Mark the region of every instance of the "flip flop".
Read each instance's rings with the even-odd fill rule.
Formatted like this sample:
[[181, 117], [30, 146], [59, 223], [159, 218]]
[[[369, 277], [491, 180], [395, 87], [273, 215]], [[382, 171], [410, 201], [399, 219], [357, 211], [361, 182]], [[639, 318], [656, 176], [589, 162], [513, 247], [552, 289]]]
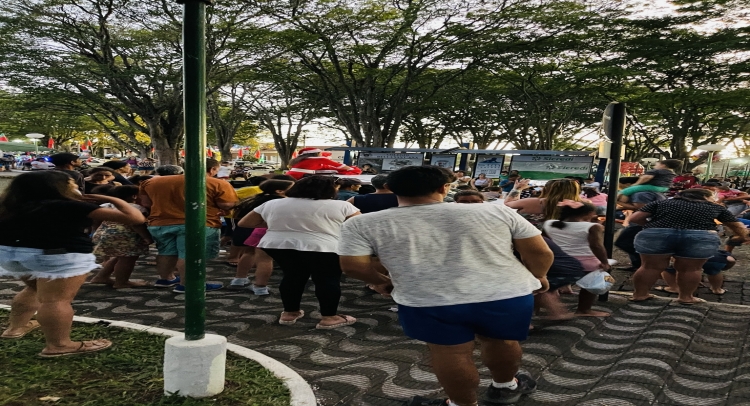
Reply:
[[23, 337], [29, 333], [41, 327], [37, 320], [31, 320], [27, 325], [27, 326], [30, 324], [32, 326], [22, 333], [18, 334], [10, 335], [1, 335], [0, 338], [11, 339], [18, 339]]
[[[304, 317], [305, 313], [304, 310], [300, 310], [299, 313], [299, 315], [292, 320], [284, 321], [286, 320], [279, 320], [279, 324], [284, 325], [291, 325], [295, 324], [297, 320], [303, 317]], [[283, 315], [286, 312], [282, 312], [282, 317]]]
[[707, 301], [703, 299], [699, 298], [694, 298], [695, 300], [691, 302], [682, 302], [678, 300], [675, 300], [678, 304], [688, 306], [704, 303], [708, 302]]
[[[44, 358], [54, 358], [97, 352], [111, 347], [113, 343], [111, 341], [104, 339], [98, 339], [96, 340], [86, 341], [82, 341], [80, 347], [74, 351], [61, 353], [39, 353], [38, 356]], [[85, 346], [88, 342], [89, 346]]]
[[674, 292], [666, 290], [669, 287], [667, 286], [656, 286], [652, 289], [654, 290], [670, 294], [676, 294], [679, 292]]
[[341, 327], [348, 326], [353, 324], [356, 323], [357, 319], [351, 316], [343, 315], [337, 315], [340, 317], [344, 319], [345, 320], [344, 322], [331, 325], [321, 325], [319, 322], [316, 326], [316, 329], [321, 329], [325, 330], [334, 329]]
[[712, 293], [719, 296], [724, 295], [724, 294], [729, 292], [728, 290], [724, 289], [721, 290], [725, 290], [721, 293], [717, 293], [712, 291], [710, 292]]
[[239, 264], [238, 263], [234, 263], [226, 261], [225, 260], [224, 265], [228, 266], [235, 267]]
[[655, 299], [653, 295], [648, 295], [650, 296], [644, 299], [639, 299], [637, 300], [632, 297], [628, 298], [629, 301], [637, 303], [638, 302], [643, 302]]

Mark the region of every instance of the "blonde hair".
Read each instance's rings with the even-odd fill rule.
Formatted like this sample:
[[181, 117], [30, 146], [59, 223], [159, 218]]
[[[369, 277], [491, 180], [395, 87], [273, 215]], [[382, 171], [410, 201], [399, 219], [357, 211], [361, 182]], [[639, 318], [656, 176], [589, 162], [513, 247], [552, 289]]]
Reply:
[[543, 212], [546, 220], [556, 220], [560, 218], [560, 212], [561, 208], [556, 205], [564, 200], [581, 201], [580, 195], [581, 193], [580, 185], [573, 179], [565, 179], [554, 179], [547, 182], [544, 187], [540, 199], [544, 199], [543, 206]]

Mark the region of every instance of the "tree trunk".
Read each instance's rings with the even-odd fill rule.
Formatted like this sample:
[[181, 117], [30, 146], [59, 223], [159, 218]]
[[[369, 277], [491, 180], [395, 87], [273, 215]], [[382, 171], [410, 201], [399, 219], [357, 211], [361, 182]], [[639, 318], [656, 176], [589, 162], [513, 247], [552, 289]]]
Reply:
[[168, 140], [164, 137], [152, 137], [152, 143], [154, 150], [158, 166], [165, 165], [179, 165], [179, 157], [178, 151], [169, 144]]

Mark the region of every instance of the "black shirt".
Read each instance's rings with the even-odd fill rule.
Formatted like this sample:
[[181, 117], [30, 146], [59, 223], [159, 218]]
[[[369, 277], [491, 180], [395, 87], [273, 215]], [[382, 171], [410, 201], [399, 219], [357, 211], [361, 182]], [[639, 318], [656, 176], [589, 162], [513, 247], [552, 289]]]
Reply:
[[738, 222], [737, 218], [728, 211], [725, 207], [708, 201], [702, 202], [694, 202], [681, 199], [672, 199], [670, 200], [658, 201], [646, 204], [640, 211], [646, 212], [652, 214], [650, 221], [644, 225], [644, 229], [653, 228], [667, 228], [701, 230], [716, 230], [716, 224], [714, 220], [718, 220], [723, 223]]
[[359, 209], [362, 214], [375, 212], [398, 206], [397, 196], [392, 193], [382, 193], [380, 194], [371, 194], [354, 196], [353, 201], [353, 205]]
[[85, 184], [84, 177], [80, 172], [72, 170], [68, 170], [56, 168], [56, 170], [63, 172], [67, 174], [78, 184], [80, 192], [84, 193], [85, 188]]
[[77, 201], [55, 200], [28, 204], [29, 208], [6, 219], [0, 219], [0, 229], [9, 231], [0, 234], [0, 245], [5, 246], [44, 249], [63, 249], [69, 253], [92, 253], [94, 246], [89, 235], [92, 222], [88, 217], [89, 213], [101, 207], [91, 203]]

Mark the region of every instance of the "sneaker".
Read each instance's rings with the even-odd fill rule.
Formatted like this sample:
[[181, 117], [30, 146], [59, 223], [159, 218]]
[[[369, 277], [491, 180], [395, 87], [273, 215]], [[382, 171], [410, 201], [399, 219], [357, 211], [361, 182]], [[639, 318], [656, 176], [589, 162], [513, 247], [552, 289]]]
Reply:
[[[205, 290], [207, 292], [218, 290], [224, 288], [223, 284], [216, 284], [206, 283]], [[172, 291], [174, 293], [178, 293], [180, 294], [185, 293], [185, 286], [183, 285], [176, 285]]]
[[431, 399], [420, 396], [414, 396], [409, 402], [406, 406], [448, 406], [448, 399]]
[[250, 283], [248, 278], [233, 278], [231, 282], [227, 287], [227, 289], [234, 290], [240, 290], [244, 289], [249, 286]]
[[269, 295], [270, 293], [268, 287], [257, 287], [254, 285], [252, 285], [252, 290], [255, 295]]
[[172, 287], [176, 285], [179, 285], [180, 281], [180, 277], [179, 276], [175, 276], [175, 278], [171, 280], [163, 279], [158, 279], [154, 284], [155, 287], [161, 288], [165, 288]]
[[522, 395], [532, 393], [536, 389], [537, 383], [527, 372], [518, 372], [515, 376], [518, 385], [516, 389], [512, 390], [505, 388], [495, 388], [491, 383], [484, 396], [483, 400], [489, 403], [500, 404], [510, 404], [518, 402]]

